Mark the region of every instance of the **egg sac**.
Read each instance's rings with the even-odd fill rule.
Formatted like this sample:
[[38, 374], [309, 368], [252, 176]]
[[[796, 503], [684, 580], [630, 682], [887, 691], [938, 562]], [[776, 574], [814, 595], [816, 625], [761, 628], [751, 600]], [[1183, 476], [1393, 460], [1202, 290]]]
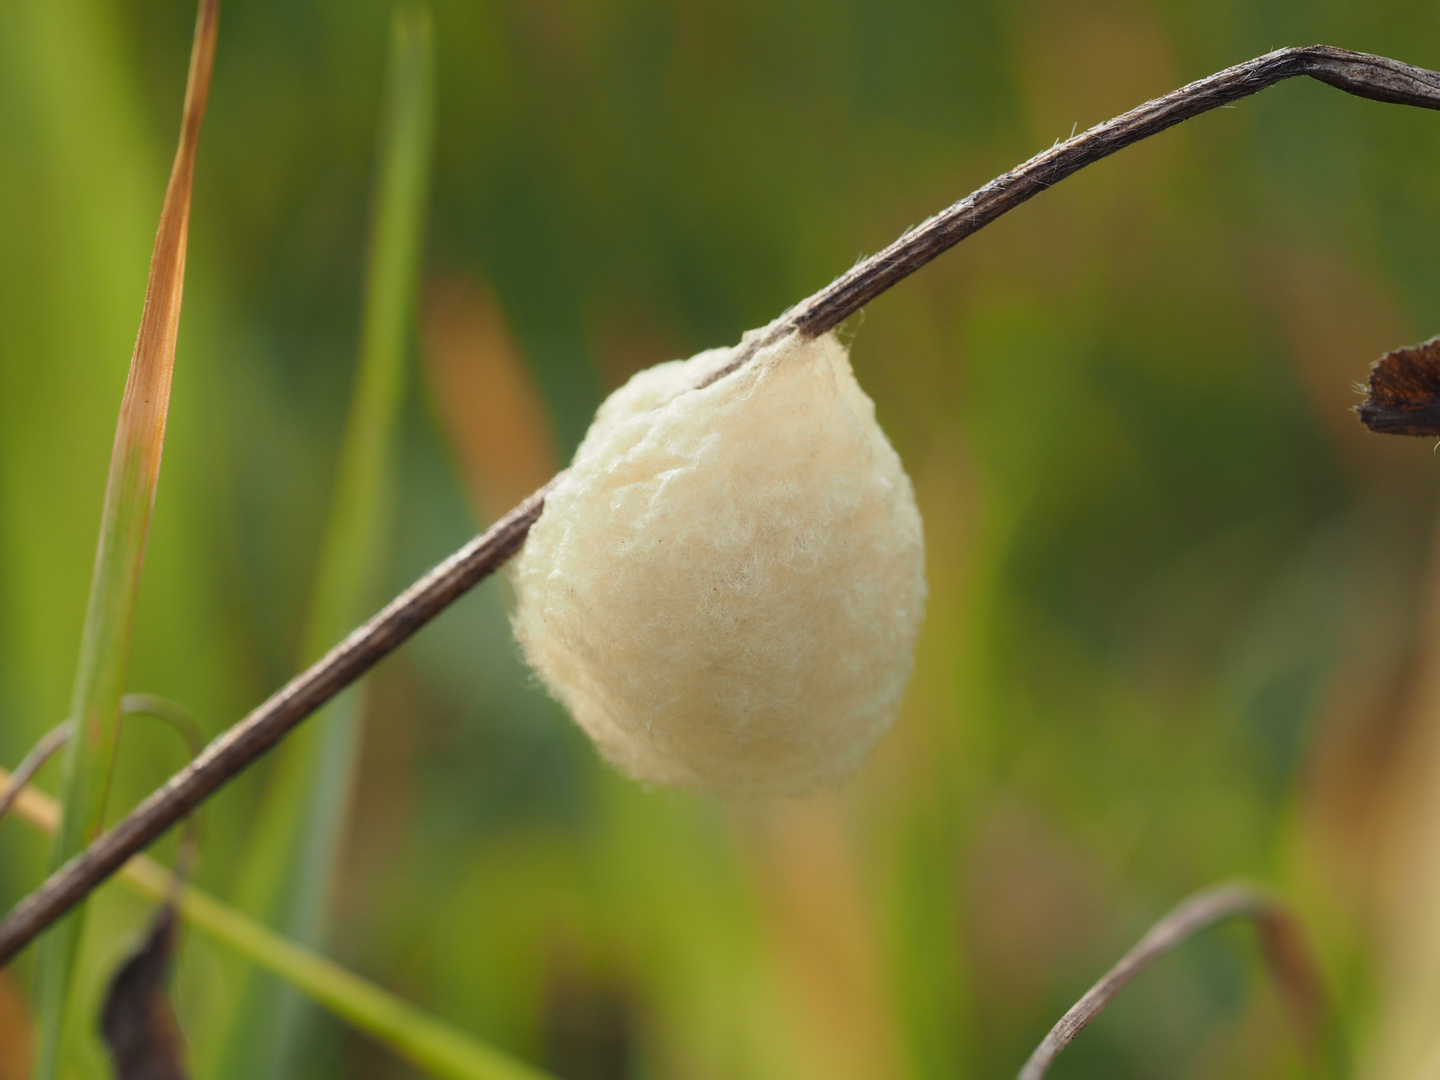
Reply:
[[853, 773], [893, 720], [908, 680], [926, 594], [922, 526], [911, 483], [852, 372], [846, 348], [831, 333], [812, 340], [793, 333], [703, 389], [692, 389], [729, 358], [729, 350], [715, 350], [641, 371], [603, 403], [569, 470], [554, 488], [511, 571], [517, 599], [513, 628], [531, 666], [608, 759], [635, 779], [738, 795], [798, 795], [831, 786]]

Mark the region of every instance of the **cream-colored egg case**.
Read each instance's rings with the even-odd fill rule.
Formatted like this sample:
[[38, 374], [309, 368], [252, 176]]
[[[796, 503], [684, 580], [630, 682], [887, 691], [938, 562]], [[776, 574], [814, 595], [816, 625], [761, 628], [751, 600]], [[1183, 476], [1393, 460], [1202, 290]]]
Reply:
[[606, 401], [510, 570], [518, 601], [512, 624], [530, 665], [612, 763], [639, 780], [734, 794], [802, 794], [833, 785], [854, 771], [894, 719], [908, 679], [926, 595], [922, 527], [910, 481], [852, 373], [846, 348], [831, 333], [812, 341], [794, 333], [707, 387], [692, 389], [728, 359], [729, 350], [715, 350], [641, 371]]

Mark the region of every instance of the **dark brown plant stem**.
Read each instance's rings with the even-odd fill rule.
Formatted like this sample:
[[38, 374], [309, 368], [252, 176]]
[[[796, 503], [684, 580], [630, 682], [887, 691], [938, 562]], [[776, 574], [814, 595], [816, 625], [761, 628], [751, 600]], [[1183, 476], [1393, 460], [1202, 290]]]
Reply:
[[0, 822], [4, 819], [21, 792], [39, 770], [69, 739], [73, 731], [73, 724], [67, 721], [48, 732], [31, 750], [15, 769], [7, 783], [0, 787]]
[[486, 531], [428, 573], [313, 665], [209, 745], [196, 759], [82, 853], [66, 864], [15, 908], [0, 927], [0, 965], [8, 961], [25, 944], [112, 873], [274, 745], [296, 725], [355, 680], [515, 553], [539, 514], [554, 479]]
[[1244, 915], [1254, 922], [1261, 937], [1264, 953], [1287, 1013], [1308, 1056], [1317, 1055], [1329, 1016], [1327, 997], [1296, 921], [1283, 906], [1251, 887], [1231, 884], [1214, 887], [1193, 895], [1165, 916], [1057, 1022], [1020, 1071], [1018, 1080], [1040, 1080], [1056, 1057], [1142, 970], [1194, 935], [1226, 919]]
[[[1055, 146], [996, 179], [910, 231], [735, 347], [733, 357], [709, 381], [736, 369], [762, 347], [796, 331], [813, 338], [837, 326], [857, 310], [967, 236], [1081, 168], [1189, 118], [1240, 99], [1292, 76], [1307, 75], [1353, 94], [1382, 101], [1440, 109], [1440, 74], [1377, 56], [1321, 46], [1277, 51], [1228, 69], [1148, 103]], [[18, 905], [0, 926], [0, 965], [135, 854], [277, 742], [288, 731], [365, 672], [469, 588], [490, 574], [519, 549], [554, 479], [481, 536], [442, 564], [215, 742], [200, 757]]]
[[1124, 148], [1196, 116], [1254, 94], [1290, 77], [1306, 75], [1357, 96], [1440, 110], [1440, 74], [1383, 57], [1318, 45], [1275, 51], [1201, 79], [1096, 126], [1037, 155], [920, 224], [807, 299], [800, 302], [737, 349], [735, 358], [708, 377], [711, 382], [736, 369], [757, 351], [796, 330], [811, 338], [833, 329], [869, 302], [962, 240], [1075, 172]]

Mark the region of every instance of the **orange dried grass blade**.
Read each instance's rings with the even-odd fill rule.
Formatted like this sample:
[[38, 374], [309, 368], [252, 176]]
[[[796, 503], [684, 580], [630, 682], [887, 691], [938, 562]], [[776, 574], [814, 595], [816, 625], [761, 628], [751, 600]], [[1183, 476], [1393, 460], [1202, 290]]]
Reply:
[[[78, 852], [100, 830], [119, 729], [120, 703], [128, 668], [133, 617], [162, 455], [181, 305], [195, 156], [213, 68], [218, 20], [218, 0], [201, 0], [192, 49], [180, 138], [161, 211], [140, 326], [121, 405], [109, 471], [97, 552], [71, 706], [76, 733], [67, 756], [64, 816], [51, 859], [56, 867]], [[79, 908], [46, 941], [39, 968], [40, 1048], [36, 1080], [46, 1080], [58, 1071], [63, 1021], [82, 922]]]

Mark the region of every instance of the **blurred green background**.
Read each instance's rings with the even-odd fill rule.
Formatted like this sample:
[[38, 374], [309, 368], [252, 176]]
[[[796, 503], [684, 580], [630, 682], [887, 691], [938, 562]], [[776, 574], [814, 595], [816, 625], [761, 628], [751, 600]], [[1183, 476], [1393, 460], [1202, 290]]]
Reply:
[[[1236, 875], [1274, 886], [1297, 907], [1321, 957], [1359, 1076], [1440, 1077], [1440, 573], [1432, 444], [1367, 436], [1349, 411], [1371, 359], [1440, 330], [1440, 118], [1295, 80], [1094, 166], [964, 244], [853, 319], [855, 369], [918, 487], [932, 593], [911, 693], [894, 731], [846, 791], [806, 803], [739, 807], [635, 786], [612, 774], [523, 669], [507, 631], [505, 582], [489, 581], [384, 664], [366, 692], [363, 745], [325, 950], [349, 967], [565, 1080], [1011, 1076], [1052, 1022], [1161, 912], [1198, 887]], [[602, 394], [642, 366], [736, 340], [922, 218], [1052, 142], [1192, 79], [1279, 46], [1323, 41], [1440, 69], [1440, 7], [1426, 3], [797, 0], [434, 0], [438, 88], [433, 190], [383, 593], [396, 591], [549, 475], [575, 446]], [[209, 118], [202, 140], [170, 431], [136, 629], [132, 688], [177, 698], [218, 733], [295, 672], [354, 369], [389, 3], [226, 0]], [[66, 711], [110, 445], [180, 106], [194, 10], [189, 0], [9, 0], [0, 7], [0, 763], [10, 766]], [[1298, 1057], [1250, 933], [1236, 926], [1183, 947], [1084, 1033], [1051, 1073], [1058, 1077], [1270, 1077], [1298, 1072]], [[365, 1036], [312, 1012], [289, 1063], [237, 1063], [219, 1021], [241, 965], [196, 933], [183, 952], [175, 994], [199, 1075], [415, 1076]], [[262, 764], [209, 805], [198, 882], [229, 898], [267, 770]], [[172, 735], [128, 727], [111, 809], [117, 816], [184, 761]], [[30, 958], [0, 976], [0, 1080], [25, 1075]], [[12, 822], [0, 830], [0, 906], [41, 880], [45, 841]], [[148, 917], [139, 901], [107, 887], [94, 911], [96, 956], [112, 967]]]

